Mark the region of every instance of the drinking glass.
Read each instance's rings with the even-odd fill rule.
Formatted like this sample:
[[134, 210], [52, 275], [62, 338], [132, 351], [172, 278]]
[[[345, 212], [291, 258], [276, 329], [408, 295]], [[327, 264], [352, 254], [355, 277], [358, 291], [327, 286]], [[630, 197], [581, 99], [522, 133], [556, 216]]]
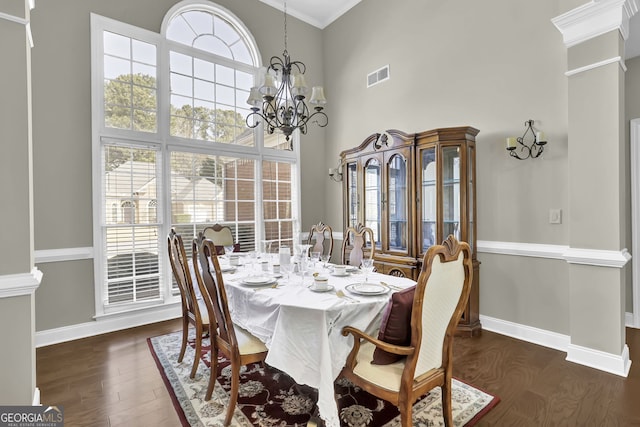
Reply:
[[373, 272], [373, 260], [368, 258], [363, 258], [361, 262], [361, 265], [365, 273], [365, 282], [368, 282], [368, 274], [372, 272]]
[[314, 270], [316, 265], [319, 262], [321, 254], [321, 252], [311, 252], [311, 261], [313, 265]]
[[320, 259], [323, 263], [323, 267], [326, 269], [327, 268], [327, 264], [330, 259], [330, 254], [322, 254], [320, 258]]
[[287, 283], [291, 283], [291, 273], [293, 272], [294, 268], [294, 264], [290, 262], [288, 263], [282, 264], [280, 265], [281, 271], [285, 274], [287, 279]]
[[248, 257], [251, 264], [251, 269], [254, 275], [256, 274], [257, 253], [256, 251], [255, 251], [249, 251], [248, 253]]
[[307, 271], [309, 262], [309, 258], [306, 256], [306, 252], [303, 252], [296, 255], [296, 262], [298, 266], [298, 270], [301, 276], [301, 284], [304, 285], [305, 276]]
[[224, 247], [224, 251], [227, 258], [233, 253], [234, 249], [234, 245], [227, 245], [225, 246]]

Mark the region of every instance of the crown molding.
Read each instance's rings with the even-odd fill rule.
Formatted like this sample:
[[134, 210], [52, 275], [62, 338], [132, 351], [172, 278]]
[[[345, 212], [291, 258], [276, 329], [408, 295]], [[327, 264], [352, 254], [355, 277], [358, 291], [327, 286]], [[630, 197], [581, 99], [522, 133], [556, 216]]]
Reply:
[[[335, 0], [319, 2], [314, 0], [307, 0], [305, 1], [299, 1], [292, 5], [287, 4], [287, 15], [292, 16], [320, 29], [325, 28], [360, 2], [362, 0]], [[284, 11], [284, 4], [283, 0], [260, 0], [261, 2], [281, 11]]]
[[640, 0], [592, 0], [592, 1], [552, 19], [551, 21], [562, 34], [564, 43], [566, 47], [570, 47], [611, 31], [618, 29], [625, 40], [629, 37], [629, 20], [634, 14], [638, 12]]

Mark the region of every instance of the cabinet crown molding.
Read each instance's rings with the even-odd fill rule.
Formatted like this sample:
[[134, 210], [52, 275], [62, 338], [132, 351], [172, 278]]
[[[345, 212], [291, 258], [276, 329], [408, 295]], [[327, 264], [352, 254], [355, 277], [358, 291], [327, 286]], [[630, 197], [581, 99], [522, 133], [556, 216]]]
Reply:
[[562, 34], [564, 43], [566, 47], [570, 47], [611, 31], [618, 29], [625, 40], [629, 37], [629, 20], [634, 14], [638, 12], [640, 0], [594, 0], [567, 12], [552, 19], [551, 21]]

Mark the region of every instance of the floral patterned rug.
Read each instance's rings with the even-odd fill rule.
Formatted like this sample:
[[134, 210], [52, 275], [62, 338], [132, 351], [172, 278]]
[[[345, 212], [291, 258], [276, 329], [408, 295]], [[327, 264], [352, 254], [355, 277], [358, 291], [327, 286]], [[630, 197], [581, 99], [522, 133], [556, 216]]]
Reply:
[[[181, 331], [148, 339], [150, 348], [184, 426], [222, 426], [231, 383], [229, 361], [223, 357], [218, 357], [218, 373], [213, 395], [210, 401], [204, 401], [209, 375], [209, 345], [206, 339], [197, 373], [193, 380], [189, 376], [195, 351], [191, 339], [182, 363], [177, 362], [181, 341]], [[318, 416], [315, 404], [317, 393], [313, 388], [295, 383], [288, 375], [267, 365], [252, 364], [242, 368], [238, 404], [234, 413], [233, 426], [285, 427], [290, 426], [306, 426], [309, 420]], [[399, 412], [395, 406], [368, 393], [355, 386], [345, 379], [339, 379], [334, 383], [342, 426], [357, 427], [400, 426]], [[454, 379], [452, 391], [454, 426], [472, 426], [485, 414], [498, 403], [499, 399], [460, 381]], [[440, 388], [436, 388], [415, 403], [413, 410], [413, 426], [442, 426]]]

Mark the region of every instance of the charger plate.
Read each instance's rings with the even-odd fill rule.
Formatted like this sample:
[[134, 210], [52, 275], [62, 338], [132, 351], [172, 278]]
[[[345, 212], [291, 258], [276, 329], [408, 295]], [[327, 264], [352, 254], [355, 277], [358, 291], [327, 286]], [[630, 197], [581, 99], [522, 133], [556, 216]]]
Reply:
[[360, 282], [362, 283], [355, 283], [347, 285], [345, 289], [352, 293], [360, 295], [370, 295], [368, 296], [382, 295], [388, 293], [390, 289], [387, 287], [380, 284], [372, 283]]
[[242, 284], [250, 286], [263, 286], [272, 284], [277, 282], [277, 279], [271, 276], [272, 277], [264, 276], [257, 276], [253, 277], [248, 277], [242, 280]]

